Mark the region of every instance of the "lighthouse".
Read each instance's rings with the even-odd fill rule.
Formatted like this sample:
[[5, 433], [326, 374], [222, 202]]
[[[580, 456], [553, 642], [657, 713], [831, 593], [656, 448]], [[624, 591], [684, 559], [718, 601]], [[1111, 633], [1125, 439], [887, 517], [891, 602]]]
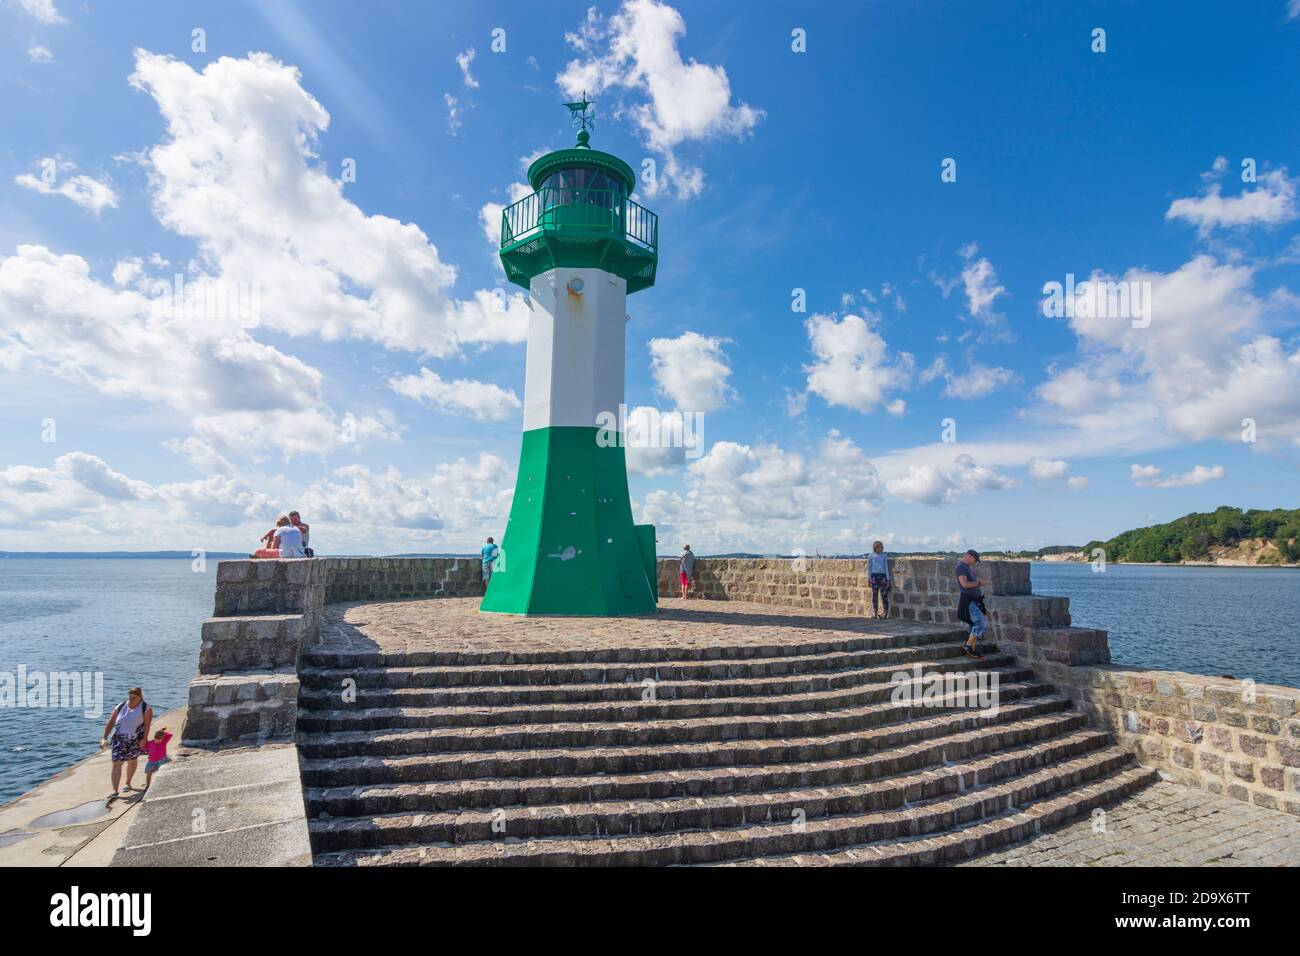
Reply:
[[585, 99], [568, 105], [578, 129], [576, 146], [540, 156], [527, 170], [533, 193], [503, 209], [500, 255], [508, 279], [528, 290], [529, 317], [522, 444], [514, 496], [498, 560], [480, 610], [507, 614], [612, 616], [654, 613], [657, 596], [654, 526], [634, 525], [629, 496], [620, 408], [624, 401], [626, 296], [654, 285], [657, 265], [658, 217], [631, 199], [636, 181], [632, 168], [616, 156], [590, 147], [591, 104]]

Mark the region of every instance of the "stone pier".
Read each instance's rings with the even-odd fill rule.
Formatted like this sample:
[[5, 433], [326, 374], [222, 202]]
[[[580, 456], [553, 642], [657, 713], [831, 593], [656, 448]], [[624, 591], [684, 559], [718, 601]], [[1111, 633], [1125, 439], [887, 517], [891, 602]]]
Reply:
[[[1147, 833], [1134, 816], [1161, 816], [1167, 795], [1134, 800], [1153, 786], [1206, 789], [1241, 806], [1252, 824], [1235, 825], [1225, 859], [1273, 860], [1291, 852], [1283, 839], [1271, 855], [1251, 848], [1300, 814], [1300, 690], [1112, 665], [1105, 632], [1072, 625], [1067, 598], [1033, 595], [1028, 562], [982, 561], [991, 625], [982, 661], [964, 658], [951, 559], [894, 558], [891, 620], [869, 620], [870, 594], [860, 561], [826, 559], [700, 559], [690, 601], [678, 601], [677, 561], [661, 559], [659, 614], [635, 618], [525, 618], [479, 613], [479, 561], [472, 559], [351, 558], [220, 563], [214, 616], [203, 625], [200, 670], [191, 687], [183, 740], [193, 754], [296, 749], [300, 779], [274, 823], [286, 836], [281, 863], [299, 862], [308, 836], [316, 865], [459, 864], [927, 864], [1020, 859], [1018, 845], [1038, 846], [1048, 830], [1068, 831], [1120, 806], [1125, 827]], [[129, 835], [135, 862], [166, 862], [170, 818], [145, 801]], [[201, 800], [220, 768], [199, 761], [186, 781], [188, 800]], [[974, 705], [965, 688], [997, 687], [994, 707]], [[289, 785], [278, 770], [264, 790], [283, 794]], [[258, 790], [255, 760], [240, 785]], [[240, 853], [233, 821], [228, 851]]]

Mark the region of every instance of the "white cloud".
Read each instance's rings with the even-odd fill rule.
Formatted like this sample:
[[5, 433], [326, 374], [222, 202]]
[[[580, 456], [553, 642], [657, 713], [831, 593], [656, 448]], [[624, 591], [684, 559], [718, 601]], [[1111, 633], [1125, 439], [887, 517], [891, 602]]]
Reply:
[[47, 25], [55, 25], [67, 22], [66, 18], [61, 15], [57, 9], [53, 0], [11, 0], [17, 7], [41, 23]]
[[235, 466], [206, 442], [196, 437], [191, 436], [185, 439], [170, 439], [162, 443], [164, 447], [184, 457], [196, 471], [210, 475], [233, 475], [236, 470]]
[[987, 395], [1002, 387], [1020, 381], [1020, 376], [1010, 369], [985, 365], [969, 359], [967, 371], [960, 373], [950, 367], [945, 355], [939, 355], [917, 378], [923, 385], [941, 376], [947, 382], [943, 391], [944, 396], [972, 399]]
[[814, 362], [806, 367], [808, 391], [829, 403], [867, 413], [882, 405], [892, 414], [901, 414], [904, 409], [901, 399], [891, 399], [888, 393], [910, 387], [915, 365], [914, 357], [907, 353], [890, 354], [885, 340], [861, 317], [849, 314], [837, 321], [833, 316], [814, 314], [805, 322]]
[[1215, 228], [1241, 228], [1256, 225], [1276, 225], [1300, 217], [1300, 208], [1296, 200], [1296, 181], [1287, 177], [1283, 168], [1260, 174], [1255, 188], [1246, 190], [1235, 196], [1223, 198], [1220, 183], [1212, 183], [1202, 196], [1176, 199], [1172, 202], [1164, 217], [1170, 220], [1179, 219], [1195, 225], [1203, 235]]
[[1027, 466], [1027, 475], [1044, 487], [1063, 487], [1071, 491], [1079, 491], [1088, 487], [1089, 481], [1086, 477], [1069, 475], [1070, 464], [1062, 459], [1054, 459], [1036, 456], [1029, 459]]
[[675, 338], [654, 338], [647, 343], [651, 358], [652, 372], [659, 392], [669, 398], [677, 409], [692, 412], [712, 412], [724, 406], [733, 392], [726, 382], [731, 373], [723, 348], [724, 340], [688, 331]]
[[73, 164], [55, 160], [53, 182], [46, 181], [46, 177], [25, 173], [15, 176], [15, 183], [44, 195], [61, 196], [81, 206], [97, 216], [106, 208], [117, 208], [119, 198], [107, 183], [83, 174], [68, 175], [75, 168]]
[[1181, 474], [1163, 476], [1161, 467], [1153, 465], [1144, 465], [1132, 464], [1130, 468], [1130, 478], [1137, 487], [1146, 488], [1174, 488], [1200, 485], [1224, 477], [1225, 471], [1222, 466], [1209, 467], [1197, 465], [1189, 471]]
[[[140, 258], [122, 258], [113, 268], [113, 286], [96, 280], [85, 259], [29, 244], [0, 259], [0, 360], [6, 368], [30, 367], [112, 396], [137, 398], [172, 409], [214, 456], [250, 457], [319, 455], [372, 440], [396, 440], [400, 431], [386, 412], [339, 414], [324, 400], [322, 374], [298, 358], [254, 339], [256, 329], [324, 339], [365, 338], [385, 346], [442, 357], [458, 354], [465, 346], [525, 341], [529, 311], [522, 295], [478, 291], [460, 300], [450, 294], [457, 275], [418, 227], [383, 216], [368, 216], [342, 195], [342, 185], [314, 160], [315, 137], [328, 125], [328, 114], [300, 85], [298, 71], [262, 54], [215, 60], [200, 73], [176, 60], [138, 50], [131, 84], [154, 97], [168, 132], [160, 144], [136, 157], [149, 174], [153, 210], [164, 227], [196, 241], [197, 253], [182, 276], [150, 276]], [[247, 292], [258, 307], [213, 310], [210, 303], [235, 288]], [[181, 278], [189, 295], [179, 308], [171, 307], [170, 286]], [[154, 254], [149, 269], [167, 265]]]
[[975, 398], [985, 396], [1002, 387], [1019, 381], [1019, 376], [1014, 372], [1006, 368], [989, 366], [976, 362], [972, 362], [966, 372], [950, 379], [944, 390], [945, 395], [963, 398]]
[[50, 63], [54, 61], [54, 57], [52, 52], [48, 47], [41, 44], [33, 43], [27, 47], [27, 56], [30, 61], [36, 63]]
[[982, 324], [986, 330], [987, 337], [996, 340], [1010, 340], [1011, 336], [1006, 327], [1006, 318], [995, 309], [996, 299], [1006, 294], [1006, 289], [998, 281], [996, 271], [991, 262], [985, 257], [976, 258], [979, 249], [973, 242], [962, 248], [960, 255], [967, 261], [960, 274], [967, 301], [967, 313], [970, 318]]
[[509, 509], [513, 469], [491, 454], [441, 464], [423, 476], [408, 476], [391, 467], [378, 472], [357, 464], [335, 470], [330, 476], [303, 484], [272, 476], [249, 480], [216, 473], [195, 481], [151, 485], [120, 474], [96, 456], [76, 451], [59, 457], [51, 468], [18, 465], [0, 468], [0, 527], [16, 545], [47, 549], [54, 530], [70, 550], [157, 549], [159, 527], [170, 528], [167, 547], [181, 549], [254, 548], [257, 537], [273, 524], [276, 515], [298, 508], [313, 526], [313, 545], [325, 553], [392, 553], [416, 550], [466, 550], [483, 535], [501, 532]]
[[428, 532], [459, 533], [463, 536], [500, 532], [509, 509], [513, 471], [501, 459], [489, 454], [480, 454], [478, 458], [439, 464], [430, 476], [408, 477], [393, 467], [377, 472], [361, 464], [337, 469], [332, 478], [313, 483], [300, 494], [303, 514], [312, 514], [314, 544], [317, 524], [347, 528], [353, 540], [376, 543], [389, 554], [403, 541], [428, 543]]
[[449, 93], [444, 93], [443, 99], [448, 111], [447, 128], [449, 133], [454, 136], [458, 134], [463, 125], [462, 115], [465, 109], [460, 105], [460, 101]]
[[1063, 460], [1053, 460], [1041, 458], [1032, 458], [1028, 465], [1028, 474], [1033, 478], [1041, 480], [1057, 480], [1066, 476], [1069, 469], [1069, 463]]
[[888, 493], [909, 502], [934, 505], [955, 503], [962, 494], [981, 490], [1006, 490], [1020, 486], [1019, 482], [986, 467], [978, 465], [972, 455], [963, 453], [954, 456], [950, 468], [931, 463], [909, 466], [907, 475], [885, 481], [885, 488]]
[[116, 549], [131, 541], [137, 546], [157, 548], [158, 527], [166, 525], [193, 530], [169, 537], [170, 546], [182, 549], [203, 548], [214, 526], [229, 526], [256, 519], [269, 523], [273, 515], [268, 497], [239, 480], [216, 476], [196, 481], [152, 485], [119, 473], [98, 457], [78, 450], [58, 457], [51, 469], [17, 465], [0, 469], [0, 528], [28, 533], [47, 550], [51, 532], [56, 531], [69, 550], [94, 550], [94, 538], [102, 538], [106, 549]]
[[475, 48], [471, 47], [466, 50], [457, 54], [456, 59], [457, 64], [461, 71], [464, 85], [468, 88], [473, 89], [478, 89], [480, 84], [472, 74], [470, 68], [473, 61], [476, 57], [476, 53]]
[[1036, 391], [1039, 397], [1051, 405], [1067, 412], [1079, 412], [1094, 406], [1101, 402], [1113, 402], [1122, 397], [1124, 390], [1120, 384], [1094, 362], [1087, 367], [1049, 368], [1049, 377]]
[[143, 276], [143, 266], [142, 261], [138, 256], [117, 261], [112, 271], [112, 278], [114, 283], [119, 286], [130, 286]]
[[468, 379], [447, 381], [428, 369], [422, 367], [417, 375], [393, 376], [387, 380], [391, 390], [449, 414], [467, 415], [478, 420], [500, 421], [508, 418], [523, 406], [516, 394], [494, 384]]
[[106, 498], [128, 500], [138, 500], [152, 495], [152, 490], [146, 483], [133, 480], [113, 470], [98, 457], [81, 452], [72, 452], [60, 456], [55, 463], [56, 471], [68, 477], [86, 489]]
[[[1037, 393], [1059, 412], [1076, 421], [1090, 415], [1100, 427], [1111, 427], [1115, 419], [1106, 409], [1130, 415], [1155, 414], [1172, 437], [1195, 440], [1210, 438], [1240, 440], [1244, 419], [1255, 421], [1261, 448], [1300, 442], [1300, 418], [1295, 413], [1294, 396], [1300, 394], [1300, 351], [1264, 331], [1268, 324], [1295, 320], [1292, 297], [1281, 293], [1263, 299], [1254, 292], [1255, 269], [1251, 265], [1224, 263], [1202, 254], [1167, 275], [1133, 268], [1122, 277], [1125, 282], [1150, 282], [1150, 326], [1135, 328], [1131, 319], [1077, 314], [1069, 320], [1081, 343], [1079, 364], [1054, 371]], [[1115, 277], [1094, 273], [1093, 278], [1116, 282]]]
[[483, 290], [462, 301], [451, 296], [457, 269], [443, 261], [420, 227], [381, 215], [368, 215], [344, 197], [342, 184], [315, 160], [315, 143], [330, 121], [327, 111], [301, 86], [299, 71], [258, 52], [244, 59], [218, 58], [199, 71], [168, 57], [137, 51], [132, 85], [154, 97], [167, 127], [167, 139], [145, 153], [156, 214], [165, 226], [196, 241], [206, 270], [230, 282], [246, 282], [262, 290], [261, 324], [292, 335], [318, 335], [326, 340], [365, 338], [390, 348], [448, 357], [467, 344], [524, 342], [529, 313], [521, 295], [510, 295], [506, 309], [493, 308], [490, 295]]
[[752, 446], [733, 442], [715, 442], [704, 456], [688, 465], [684, 476], [685, 494], [659, 489], [648, 494], [638, 516], [656, 525], [663, 548], [673, 548], [690, 541], [699, 552], [747, 550], [788, 553], [801, 546], [811, 553], [814, 548], [837, 542], [845, 528], [862, 530], [866, 517], [879, 513], [882, 490], [873, 465], [851, 439], [831, 430], [811, 455], [771, 445]]
[[[99, 391], [108, 396], [137, 398], [176, 410], [206, 441], [225, 452], [259, 457], [273, 449], [287, 455], [322, 454], [346, 442], [346, 431], [322, 400], [320, 372], [297, 359], [252, 339], [245, 331], [213, 318], [185, 316], [184, 311], [158, 307], [169, 303], [134, 289], [113, 288], [91, 278], [88, 262], [76, 255], [57, 255], [44, 246], [21, 245], [14, 256], [0, 257], [0, 349], [11, 361]], [[371, 417], [355, 420], [351, 431], [365, 434], [386, 433], [388, 429]]]
[[683, 58], [678, 44], [686, 32], [686, 23], [677, 9], [656, 0], [628, 0], [606, 21], [592, 6], [578, 31], [565, 36], [578, 55], [557, 77], [557, 83], [568, 96], [576, 98], [585, 92], [594, 95], [610, 89], [620, 89], [644, 98], [627, 109], [649, 147], [666, 155], [657, 186], [670, 182], [679, 196], [697, 194], [703, 187], [703, 171], [679, 162], [674, 151], [683, 143], [725, 136], [742, 137], [750, 132], [765, 114], [741, 102], [734, 104], [726, 69]]

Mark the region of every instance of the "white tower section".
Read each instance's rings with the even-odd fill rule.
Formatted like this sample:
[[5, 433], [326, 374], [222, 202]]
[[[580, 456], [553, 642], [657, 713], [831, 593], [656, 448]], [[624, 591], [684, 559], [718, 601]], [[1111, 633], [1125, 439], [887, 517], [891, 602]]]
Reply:
[[528, 332], [523, 431], [552, 427], [597, 427], [597, 416], [604, 411], [617, 417], [624, 399], [627, 280], [599, 269], [559, 267], [536, 276], [530, 281], [530, 303], [532, 310]]

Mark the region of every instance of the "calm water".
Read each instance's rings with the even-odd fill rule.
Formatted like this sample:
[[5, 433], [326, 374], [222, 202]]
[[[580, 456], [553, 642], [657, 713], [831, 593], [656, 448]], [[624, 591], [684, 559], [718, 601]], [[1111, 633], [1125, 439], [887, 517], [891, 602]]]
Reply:
[[1069, 596], [1074, 625], [1107, 629], [1114, 664], [1206, 674], [1225, 674], [1266, 683], [1300, 687], [1300, 569], [1117, 566], [1111, 563], [1104, 573], [1093, 573], [1089, 564], [1034, 563], [1032, 569], [1034, 593]]
[[[182, 705], [197, 664], [200, 622], [211, 614], [216, 561], [209, 561], [206, 573], [194, 573], [188, 560], [130, 559], [0, 559], [0, 671], [14, 674], [21, 663], [30, 671], [89, 670], [104, 674], [104, 707], [112, 709], [130, 685], [141, 685], [158, 714]], [[1093, 574], [1089, 565], [1035, 563], [1032, 574], [1036, 593], [1069, 595], [1075, 624], [1108, 629], [1114, 661], [1127, 665], [1254, 678], [1259, 682], [1300, 686], [1300, 570], [1277, 570], [1110, 566], [1105, 574]], [[79, 709], [0, 709], [0, 803], [14, 798], [65, 767], [95, 752], [107, 712], [87, 719]]]
[[[185, 703], [188, 682], [196, 673], [201, 622], [212, 612], [216, 561], [208, 561], [205, 573], [194, 573], [189, 560], [137, 559], [0, 559], [0, 671], [16, 675], [19, 664], [31, 671], [102, 671], [104, 713], [86, 718], [80, 708], [0, 708], [0, 803], [9, 801], [63, 768], [95, 752], [108, 713], [133, 685], [142, 687], [157, 716]], [[179, 735], [180, 726], [167, 728]]]

